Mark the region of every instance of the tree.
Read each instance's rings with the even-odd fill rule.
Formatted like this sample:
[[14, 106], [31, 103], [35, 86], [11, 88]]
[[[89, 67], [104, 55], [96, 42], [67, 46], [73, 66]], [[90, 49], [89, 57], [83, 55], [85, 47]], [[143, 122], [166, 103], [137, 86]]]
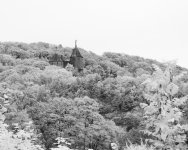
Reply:
[[188, 126], [186, 124], [182, 124], [181, 120], [182, 118], [182, 112], [179, 106], [180, 106], [187, 101], [188, 97], [187, 96], [179, 98], [174, 97], [178, 91], [178, 86], [173, 82], [176, 81], [176, 77], [173, 76], [173, 66], [169, 65], [164, 72], [157, 66], [154, 65], [155, 71], [151, 77], [146, 80], [143, 84], [146, 85], [146, 90], [145, 97], [148, 101], [148, 103], [141, 103], [141, 106], [144, 110], [144, 114], [145, 122], [144, 120], [145, 128], [144, 133], [145, 133], [154, 137], [154, 139], [150, 140], [149, 141], [153, 143], [155, 147], [162, 148], [166, 147], [164, 148], [170, 147], [170, 148], [175, 150], [180, 148], [181, 149], [185, 149], [186, 147], [185, 143], [186, 137], [185, 131], [187, 131], [188, 130]]
[[30, 109], [29, 112], [33, 119], [35, 123], [41, 131], [45, 140], [45, 144], [47, 148], [53, 147], [54, 142], [57, 137], [61, 137], [68, 138], [71, 143], [71, 147], [81, 149], [92, 148], [97, 149], [106, 148], [105, 143], [106, 144], [112, 141], [116, 141], [118, 136], [122, 131], [119, 127], [117, 127], [113, 121], [108, 121], [103, 118], [103, 116], [98, 113], [99, 106], [96, 101], [87, 97], [82, 98], [75, 98], [74, 100], [62, 98], [55, 98], [47, 103], [40, 102]]
[[5, 54], [0, 54], [0, 61], [3, 66], [13, 66], [15, 62], [14, 58], [12, 56]]

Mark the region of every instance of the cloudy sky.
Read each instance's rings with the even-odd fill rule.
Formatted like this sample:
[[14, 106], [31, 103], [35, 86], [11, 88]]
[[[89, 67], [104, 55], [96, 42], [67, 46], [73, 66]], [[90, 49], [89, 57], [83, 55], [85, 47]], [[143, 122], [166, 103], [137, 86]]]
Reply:
[[74, 47], [74, 40], [77, 39], [79, 47], [101, 54], [105, 51], [118, 52], [133, 55], [141, 56], [147, 58], [151, 58], [162, 61], [177, 60], [177, 63], [188, 68], [188, 0], [0, 0], [0, 41], [34, 42], [42, 41], [54, 44], [61, 44], [65, 46]]

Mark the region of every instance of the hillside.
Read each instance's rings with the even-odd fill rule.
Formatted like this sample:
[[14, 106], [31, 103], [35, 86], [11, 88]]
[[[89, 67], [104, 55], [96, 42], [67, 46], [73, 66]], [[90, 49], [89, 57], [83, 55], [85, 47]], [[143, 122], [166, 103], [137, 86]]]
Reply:
[[[16, 122], [21, 130], [25, 129], [24, 124], [32, 120], [35, 129], [35, 133], [39, 135], [38, 140], [47, 149], [57, 147], [57, 143], [56, 138], [61, 137], [66, 138], [71, 145], [67, 145], [72, 149], [84, 150], [89, 148], [96, 150], [108, 150], [110, 147], [110, 143], [117, 143], [119, 149], [123, 149], [129, 141], [133, 144], [141, 144], [141, 138], [145, 143], [145, 139], [159, 140], [165, 147], [173, 144], [186, 146], [187, 139], [186, 134], [187, 130], [185, 126], [188, 120], [188, 108], [186, 104], [188, 90], [188, 82], [187, 69], [176, 65], [168, 63], [164, 64], [157, 61], [136, 56], [131, 56], [123, 54], [107, 52], [100, 56], [83, 49], [79, 49], [85, 61], [85, 66], [82, 72], [78, 72], [73, 66], [69, 64], [64, 68], [57, 66], [50, 65], [46, 56], [55, 54], [62, 55], [64, 59], [69, 59], [72, 52], [72, 48], [40, 42], [30, 44], [14, 42], [5, 42], [0, 44], [0, 96], [6, 93], [9, 97], [10, 105], [6, 106], [8, 110], [5, 114], [6, 118], [5, 123], [9, 125], [8, 129], [12, 134], [13, 126]], [[158, 133], [168, 129], [169, 125], [167, 122], [163, 122], [164, 128], [157, 128], [155, 134], [151, 132], [158, 126], [154, 123], [148, 127], [146, 122], [148, 118], [158, 118], [158, 122], [162, 121], [158, 117], [164, 111], [163, 115], [169, 113], [169, 110], [176, 110], [178, 114], [173, 111], [167, 120], [173, 119], [177, 122], [170, 125], [174, 130], [164, 134]], [[186, 132], [182, 132], [185, 138], [175, 142], [174, 137], [181, 135], [175, 129], [177, 126]], [[151, 147], [157, 145], [150, 143]], [[181, 103], [180, 98], [184, 98]], [[151, 109], [155, 111], [151, 114]]]

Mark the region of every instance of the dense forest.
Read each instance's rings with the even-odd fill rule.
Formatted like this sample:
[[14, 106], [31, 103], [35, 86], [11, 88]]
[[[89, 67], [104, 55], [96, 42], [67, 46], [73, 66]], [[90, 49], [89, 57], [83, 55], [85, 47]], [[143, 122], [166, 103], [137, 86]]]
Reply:
[[[50, 65], [46, 57], [47, 53], [51, 55], [55, 54], [62, 55], [66, 59], [70, 57], [72, 52], [72, 48], [55, 45], [42, 42], [28, 44], [15, 42], [2, 42], [0, 45], [0, 97], [8, 97], [9, 104], [4, 106], [4, 98], [0, 99], [1, 105], [1, 119], [4, 115], [3, 123], [0, 122], [0, 148], [2, 145], [1, 137], [5, 132], [5, 137], [10, 138], [23, 132], [27, 135], [32, 134], [28, 144], [32, 150], [42, 149], [47, 150], [54, 149], [71, 149], [86, 150], [90, 149], [97, 150], [112, 150], [111, 143], [116, 143], [119, 150], [137, 150], [172, 149], [176, 150], [181, 149], [185, 150], [188, 146], [188, 101], [188, 82], [187, 69], [179, 66], [171, 62], [165, 63], [161, 63], [157, 61], [136, 56], [131, 56], [124, 54], [107, 52], [100, 56], [86, 50], [79, 48], [80, 52], [84, 58], [85, 64], [83, 71], [78, 71], [69, 63], [65, 68], [58, 66]], [[6, 111], [2, 111], [2, 108], [6, 108]]]

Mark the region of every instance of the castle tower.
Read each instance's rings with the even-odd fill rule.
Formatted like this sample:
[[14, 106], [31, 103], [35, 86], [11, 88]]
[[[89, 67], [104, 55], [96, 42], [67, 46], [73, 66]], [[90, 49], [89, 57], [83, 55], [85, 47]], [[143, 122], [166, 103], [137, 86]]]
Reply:
[[71, 63], [74, 67], [75, 68], [79, 70], [77, 71], [82, 71], [84, 67], [84, 61], [83, 57], [80, 52], [78, 48], [77, 47], [77, 41], [75, 41], [75, 47], [72, 51], [72, 53], [70, 59], [70, 65]]

